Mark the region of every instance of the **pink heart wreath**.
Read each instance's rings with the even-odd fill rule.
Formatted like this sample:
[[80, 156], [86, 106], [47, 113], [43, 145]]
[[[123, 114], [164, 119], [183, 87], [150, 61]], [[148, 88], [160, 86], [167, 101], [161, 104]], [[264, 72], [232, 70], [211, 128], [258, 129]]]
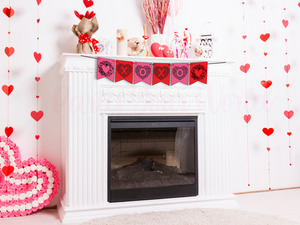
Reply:
[[21, 155], [18, 146], [7, 137], [1, 136], [0, 139], [0, 166], [1, 170], [0, 175], [0, 217], [5, 217], [24, 216], [32, 213], [42, 208], [50, 203], [50, 202], [58, 192], [59, 183], [60, 181], [56, 167], [43, 158], [37, 160], [30, 158], [24, 161], [21, 161]]

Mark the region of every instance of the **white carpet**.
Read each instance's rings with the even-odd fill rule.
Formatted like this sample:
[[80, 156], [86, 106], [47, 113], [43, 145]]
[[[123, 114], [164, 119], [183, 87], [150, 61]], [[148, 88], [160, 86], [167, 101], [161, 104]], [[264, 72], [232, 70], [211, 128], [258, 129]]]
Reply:
[[155, 212], [143, 213], [127, 214], [119, 215], [96, 219], [84, 223], [81, 225], [232, 225], [296, 225], [300, 225], [300, 224], [295, 222], [279, 218], [271, 215], [256, 213], [248, 212], [240, 210], [226, 209], [186, 209], [182, 210], [170, 211]]

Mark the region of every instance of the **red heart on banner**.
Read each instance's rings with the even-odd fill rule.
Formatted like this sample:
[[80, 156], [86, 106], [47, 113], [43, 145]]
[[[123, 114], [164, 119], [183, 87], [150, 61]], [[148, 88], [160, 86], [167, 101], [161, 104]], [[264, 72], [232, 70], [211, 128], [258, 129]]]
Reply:
[[39, 6], [42, 0], [36, 0], [36, 1]]
[[272, 81], [270, 80], [266, 81], [262, 80], [261, 83], [262, 86], [266, 88], [266, 89], [272, 85]]
[[94, 4], [92, 0], [83, 0], [84, 4], [86, 7], [86, 8], [90, 7]]
[[3, 92], [7, 95], [9, 96], [14, 89], [14, 86], [13, 85], [7, 86], [8, 85], [3, 85], [2, 88]]
[[290, 69], [290, 64], [288, 64], [284, 66], [284, 69], [286, 73], [288, 73]]
[[240, 66], [240, 70], [245, 73], [247, 73], [250, 67], [250, 64], [246, 63], [248, 64], [242, 65]]
[[39, 63], [41, 59], [42, 56], [41, 53], [34, 52], [34, 57], [37, 63]]
[[43, 116], [44, 115], [43, 111], [35, 112], [37, 111], [32, 111], [31, 114], [32, 118], [38, 122]]
[[5, 129], [5, 133], [8, 138], [13, 132], [13, 128], [11, 127], [6, 127]]
[[251, 115], [249, 113], [248, 115], [244, 115], [244, 119], [247, 124], [251, 119]]
[[40, 137], [40, 135], [35, 135], [35, 138], [38, 140]]
[[270, 136], [274, 131], [274, 129], [272, 128], [267, 129], [269, 128], [263, 128], [262, 130], [265, 135]]
[[6, 47], [5, 50], [6, 55], [9, 57], [13, 54], [15, 50], [14, 49], [13, 47]]
[[289, 120], [293, 115], [294, 115], [294, 114], [293, 110], [288, 111], [286, 110], [285, 109], [284, 114]]
[[13, 166], [4, 166], [2, 169], [2, 172], [6, 177], [9, 176], [12, 172], [13, 174], [14, 168]]
[[260, 39], [265, 42], [269, 39], [270, 35], [269, 33], [265, 33], [267, 34], [262, 34], [260, 35]]
[[287, 132], [287, 135], [291, 136], [292, 134], [292, 132]]
[[153, 56], [158, 57], [164, 57], [163, 53], [164, 49], [164, 47], [160, 45], [161, 44], [155, 42], [155, 44], [154, 42], [151, 46], [151, 51], [153, 55]]
[[243, 35], [242, 38], [245, 39], [247, 38], [247, 35]]
[[40, 81], [40, 77], [35, 77], [35, 79], [38, 83]]
[[282, 22], [285, 28], [287, 27], [289, 23], [288, 20], [284, 20], [283, 18]]
[[3, 9], [3, 13], [8, 17], [10, 18], [14, 15], [14, 11], [11, 7], [9, 8], [8, 9], [7, 7]]

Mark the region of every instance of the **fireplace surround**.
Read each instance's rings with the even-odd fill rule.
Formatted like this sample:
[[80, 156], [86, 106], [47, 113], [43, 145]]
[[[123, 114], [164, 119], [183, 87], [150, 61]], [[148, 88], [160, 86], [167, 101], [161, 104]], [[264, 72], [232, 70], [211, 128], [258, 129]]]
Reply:
[[[161, 84], [152, 86], [142, 83], [132, 85], [125, 81], [114, 83], [106, 79], [96, 80], [96, 73], [97, 63], [95, 59], [88, 58], [75, 54], [63, 54], [59, 61], [61, 65], [60, 73], [61, 77], [62, 151], [61, 198], [58, 207], [59, 216], [63, 223], [74, 222], [82, 222], [95, 218], [124, 213], [155, 211], [189, 208], [212, 207], [234, 208], [238, 207], [230, 188], [230, 156], [228, 130], [229, 123], [227, 106], [225, 101], [228, 94], [228, 79], [231, 74], [231, 67], [229, 63], [219, 65], [209, 64], [207, 85], [198, 83], [188, 86], [179, 83], [172, 86]], [[196, 134], [197, 150], [195, 155], [198, 164], [195, 168], [197, 192], [192, 196], [175, 196], [168, 198], [139, 199], [139, 201], [127, 200], [111, 203], [108, 197], [109, 189], [109, 151], [109, 118], [133, 118], [154, 117], [159, 118], [182, 117], [191, 117], [196, 118], [197, 130]], [[197, 59], [177, 59], [143, 58], [142, 61], [157, 62], [197, 62]], [[168, 149], [169, 153], [165, 153], [165, 157], [174, 157], [174, 153], [169, 154], [172, 149]], [[116, 56], [115, 59], [124, 60], [129, 58]], [[169, 164], [175, 169], [176, 161]], [[132, 56], [130, 60], [142, 60]], [[169, 130], [170, 135], [176, 131]], [[152, 157], [147, 156], [147, 161]]]

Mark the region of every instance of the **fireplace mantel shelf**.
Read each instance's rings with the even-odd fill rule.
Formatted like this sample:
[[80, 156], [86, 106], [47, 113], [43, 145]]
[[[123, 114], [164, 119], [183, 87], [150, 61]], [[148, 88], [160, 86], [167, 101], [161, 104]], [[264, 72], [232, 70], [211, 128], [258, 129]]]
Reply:
[[[124, 81], [114, 83], [106, 79], [96, 80], [97, 66], [96, 60], [76, 54], [63, 54], [59, 60], [60, 64], [62, 103], [61, 111], [62, 115], [62, 194], [58, 211], [62, 222], [83, 222], [94, 218], [123, 213], [141, 212], [202, 207], [224, 207], [229, 208], [238, 207], [230, 188], [229, 139], [228, 133], [229, 117], [227, 106], [224, 102], [229, 91], [228, 79], [232, 73], [230, 62], [222, 64], [211, 64], [208, 69], [208, 76], [207, 85], [198, 82], [188, 86], [180, 83], [170, 86], [160, 83], [152, 87], [142, 82], [134, 85]], [[198, 116], [198, 195], [194, 197], [187, 197], [129, 202], [109, 203], [107, 198], [108, 186], [107, 180], [108, 140], [108, 116]], [[147, 58], [133, 57], [124, 57], [128, 60], [137, 61], [146, 59], [154, 62], [162, 62], [166, 60], [170, 62], [179, 62], [178, 59]], [[126, 60], [122, 56], [107, 56], [111, 58]], [[200, 62], [196, 59], [188, 59], [183, 62]]]

